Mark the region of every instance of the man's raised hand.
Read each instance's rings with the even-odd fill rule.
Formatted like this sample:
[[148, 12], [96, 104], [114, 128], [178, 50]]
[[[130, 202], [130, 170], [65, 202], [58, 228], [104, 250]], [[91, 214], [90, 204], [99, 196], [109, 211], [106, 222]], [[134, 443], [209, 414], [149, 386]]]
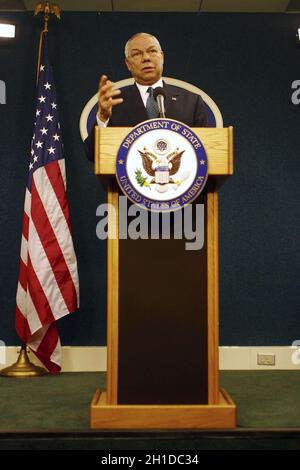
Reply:
[[110, 81], [106, 75], [102, 75], [99, 82], [98, 108], [98, 115], [101, 121], [106, 122], [110, 118], [112, 114], [112, 110], [113, 106], [117, 105], [123, 102], [123, 98], [117, 98], [122, 92], [118, 89], [113, 88], [114, 83]]

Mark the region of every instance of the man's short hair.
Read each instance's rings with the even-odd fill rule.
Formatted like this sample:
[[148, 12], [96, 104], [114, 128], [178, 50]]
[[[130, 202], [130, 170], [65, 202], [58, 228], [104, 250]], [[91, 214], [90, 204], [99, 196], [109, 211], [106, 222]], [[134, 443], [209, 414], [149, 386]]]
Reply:
[[161, 46], [157, 38], [153, 35], [149, 33], [141, 32], [138, 33], [136, 33], [131, 37], [129, 38], [125, 45], [124, 54], [125, 52], [125, 58], [128, 58], [128, 51], [130, 43], [133, 39], [141, 35], [146, 35], [154, 38], [157, 42], [161, 50]]

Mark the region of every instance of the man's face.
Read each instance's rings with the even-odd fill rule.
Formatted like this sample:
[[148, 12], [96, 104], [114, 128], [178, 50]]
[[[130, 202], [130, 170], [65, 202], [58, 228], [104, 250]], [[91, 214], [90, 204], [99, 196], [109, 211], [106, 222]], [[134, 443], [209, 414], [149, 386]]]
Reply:
[[157, 41], [154, 37], [146, 35], [139, 35], [130, 41], [128, 51], [128, 56], [125, 60], [126, 64], [134, 79], [139, 83], [143, 85], [152, 85], [161, 78], [163, 69], [164, 56]]

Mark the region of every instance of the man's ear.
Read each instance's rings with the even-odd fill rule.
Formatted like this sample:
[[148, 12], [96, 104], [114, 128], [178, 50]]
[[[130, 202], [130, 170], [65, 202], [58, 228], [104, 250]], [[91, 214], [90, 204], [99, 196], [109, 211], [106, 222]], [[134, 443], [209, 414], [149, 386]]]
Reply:
[[130, 63], [126, 57], [125, 59], [125, 63], [129, 71], [131, 72], [131, 67]]

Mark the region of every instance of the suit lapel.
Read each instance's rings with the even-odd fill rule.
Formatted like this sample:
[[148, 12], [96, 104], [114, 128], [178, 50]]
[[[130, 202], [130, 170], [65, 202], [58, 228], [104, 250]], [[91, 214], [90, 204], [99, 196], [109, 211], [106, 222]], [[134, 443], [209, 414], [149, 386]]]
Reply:
[[132, 122], [141, 122], [147, 120], [148, 118], [145, 107], [142, 100], [140, 93], [136, 85], [133, 85], [133, 86], [129, 88], [128, 98], [128, 102], [129, 106], [128, 113], [130, 116]]
[[169, 87], [164, 81], [164, 90], [166, 94], [165, 106], [166, 112], [166, 116], [167, 118], [176, 119], [176, 116], [178, 116], [178, 110], [180, 105], [179, 94], [178, 92], [174, 92], [174, 91], [173, 87]]

